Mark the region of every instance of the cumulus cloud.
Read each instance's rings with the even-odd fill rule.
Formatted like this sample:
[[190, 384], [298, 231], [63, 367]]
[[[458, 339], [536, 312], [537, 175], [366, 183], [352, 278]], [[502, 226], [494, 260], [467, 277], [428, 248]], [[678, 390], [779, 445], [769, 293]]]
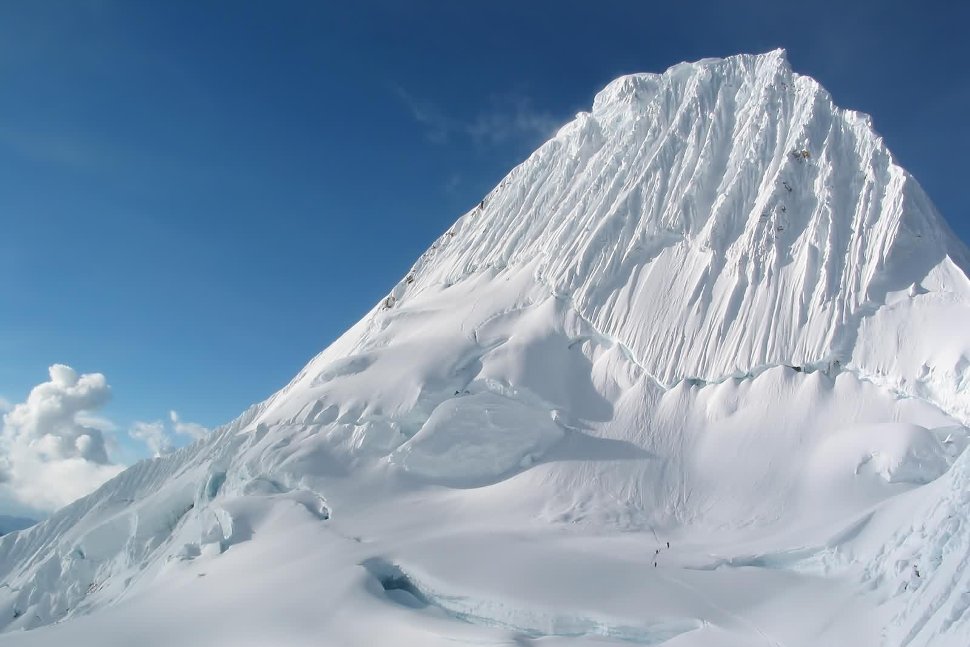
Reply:
[[88, 493], [124, 469], [109, 460], [103, 430], [91, 413], [105, 404], [110, 396], [110, 388], [103, 374], [95, 373], [80, 375], [69, 366], [56, 364], [49, 368], [50, 380], [31, 389], [26, 401], [12, 406], [3, 416], [3, 426], [0, 441], [4, 450], [0, 465], [3, 486], [11, 497], [27, 506], [44, 511], [56, 509]]
[[169, 412], [168, 423], [161, 421], [144, 422], [140, 421], [134, 423], [128, 432], [130, 436], [145, 443], [156, 458], [172, 451], [187, 440], [193, 441], [203, 437], [209, 433], [209, 429], [198, 423], [183, 421], [177, 412], [173, 410]]
[[[104, 375], [97, 373], [80, 375], [68, 365], [56, 364], [49, 368], [49, 380], [33, 387], [24, 403], [13, 404], [0, 397], [0, 506], [38, 512], [53, 511], [89, 493], [126, 467], [111, 460], [108, 449], [117, 449], [117, 424], [96, 413], [110, 398], [111, 390]], [[184, 421], [175, 410], [169, 412], [167, 421], [135, 422], [127, 432], [130, 437], [142, 442], [154, 456], [160, 456], [189, 441], [203, 437], [209, 430], [200, 424]]]

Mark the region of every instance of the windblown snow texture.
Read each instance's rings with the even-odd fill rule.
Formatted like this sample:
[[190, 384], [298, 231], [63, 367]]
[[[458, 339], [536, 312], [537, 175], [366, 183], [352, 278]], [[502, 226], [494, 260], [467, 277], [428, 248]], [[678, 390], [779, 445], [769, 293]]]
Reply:
[[838, 108], [815, 80], [792, 73], [782, 51], [702, 61], [618, 79], [443, 234], [367, 316], [308, 364], [290, 384], [209, 437], [170, 456], [140, 463], [40, 524], [0, 539], [0, 625], [2, 645], [114, 642], [120, 644], [454, 645], [479, 644], [860, 645], [962, 647], [970, 643], [970, 464], [968, 459], [970, 306], [965, 254], [915, 180], [897, 165], [866, 115]]

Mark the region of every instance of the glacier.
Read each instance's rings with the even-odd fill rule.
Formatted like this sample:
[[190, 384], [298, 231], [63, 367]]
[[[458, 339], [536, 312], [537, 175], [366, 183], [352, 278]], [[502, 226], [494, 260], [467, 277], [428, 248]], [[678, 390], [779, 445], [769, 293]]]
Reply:
[[38, 524], [0, 539], [0, 644], [411, 645], [843, 645], [965, 647], [970, 641], [970, 394], [970, 289], [966, 252], [915, 180], [898, 165], [866, 115], [837, 107], [816, 80], [794, 73], [782, 51], [677, 64], [663, 73], [618, 78], [439, 237], [364, 318], [316, 357], [285, 387], [206, 438], [173, 454], [140, 463]]

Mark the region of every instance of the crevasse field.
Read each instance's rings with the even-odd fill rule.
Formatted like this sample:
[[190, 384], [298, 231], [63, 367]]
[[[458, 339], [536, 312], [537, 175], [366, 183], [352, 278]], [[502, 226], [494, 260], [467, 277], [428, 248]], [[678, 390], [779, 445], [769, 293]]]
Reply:
[[783, 51], [696, 62], [618, 79], [430, 246], [384, 300], [281, 390], [211, 436], [170, 456], [138, 464], [36, 527], [0, 538], [0, 645], [433, 646], [475, 645], [858, 646], [966, 647], [970, 642], [970, 456], [966, 451], [970, 414], [970, 289], [965, 252], [914, 179], [898, 166], [865, 115], [837, 108], [818, 82], [791, 72]]

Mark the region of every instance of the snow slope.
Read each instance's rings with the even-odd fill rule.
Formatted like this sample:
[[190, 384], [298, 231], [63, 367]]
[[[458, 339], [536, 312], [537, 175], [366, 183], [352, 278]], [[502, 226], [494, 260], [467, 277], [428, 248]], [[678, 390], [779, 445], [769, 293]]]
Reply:
[[319, 645], [587, 644], [964, 646], [970, 642], [970, 455], [966, 454], [970, 401], [963, 383], [970, 360], [970, 289], [964, 252], [915, 181], [895, 162], [865, 115], [839, 109], [814, 80], [792, 73], [781, 50], [761, 55], [712, 59], [618, 79], [441, 236], [369, 314], [305, 367], [289, 385], [211, 436], [170, 456], [140, 463], [49, 519], [0, 542], [0, 645], [106, 644]]

